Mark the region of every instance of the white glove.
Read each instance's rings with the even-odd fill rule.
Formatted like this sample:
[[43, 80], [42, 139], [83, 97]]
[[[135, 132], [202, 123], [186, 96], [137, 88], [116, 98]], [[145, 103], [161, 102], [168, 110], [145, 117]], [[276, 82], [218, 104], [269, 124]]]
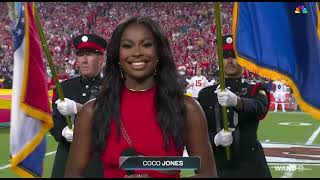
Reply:
[[221, 91], [221, 89], [218, 89], [214, 91], [217, 95], [218, 101], [221, 106], [229, 107], [233, 107], [237, 105], [237, 95], [236, 95], [228, 89], [226, 88], [225, 90]]
[[223, 145], [221, 146], [225, 147], [231, 144], [232, 144], [233, 140], [232, 133], [234, 130], [234, 128], [229, 128], [229, 130], [230, 132], [223, 131], [225, 130], [223, 129], [218, 133], [215, 135], [214, 140], [215, 145], [218, 146]]
[[67, 126], [62, 130], [62, 136], [65, 137], [68, 142], [72, 142], [73, 140], [73, 133], [74, 125], [72, 125], [72, 129], [68, 129], [70, 128]]
[[55, 100], [55, 104], [57, 104], [57, 108], [60, 113], [64, 116], [74, 115], [77, 114], [77, 107], [76, 102], [67, 98], [64, 98], [64, 101], [60, 101], [60, 100], [59, 98], [56, 102]]

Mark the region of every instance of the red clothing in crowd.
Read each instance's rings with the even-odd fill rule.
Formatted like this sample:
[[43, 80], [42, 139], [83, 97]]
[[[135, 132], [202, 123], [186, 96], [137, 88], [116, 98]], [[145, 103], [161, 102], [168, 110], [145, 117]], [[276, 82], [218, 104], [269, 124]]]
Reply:
[[[176, 65], [183, 63], [192, 63], [189, 61], [201, 61], [202, 59], [208, 59], [212, 60], [217, 59], [216, 46], [216, 28], [214, 18], [214, 13], [210, 12], [212, 7], [211, 3], [205, 2], [179, 3], [181, 2], [165, 3], [151, 3], [141, 2], [127, 3], [111, 2], [109, 3], [55, 2], [53, 3], [39, 3], [39, 11], [42, 15], [41, 23], [48, 39], [48, 45], [56, 66], [66, 66], [69, 62], [64, 60], [69, 58], [69, 56], [74, 54], [74, 49], [72, 46], [72, 38], [82, 33], [93, 33], [101, 35], [108, 41], [113, 31], [121, 19], [128, 15], [147, 15], [159, 22], [161, 22], [171, 45]], [[2, 12], [7, 12], [7, 6], [0, 6], [0, 26], [5, 28], [0, 29], [0, 41], [6, 51], [5, 60], [10, 61], [14, 55], [12, 49], [13, 44], [9, 27], [11, 21], [7, 14]], [[233, 3], [229, 2], [223, 2], [221, 7], [221, 11], [223, 15], [222, 34], [231, 34], [232, 14]], [[198, 46], [198, 40], [203, 38], [202, 45]], [[193, 46], [192, 50], [186, 52], [189, 45]], [[178, 34], [175, 38], [171, 38], [173, 34]], [[64, 36], [68, 43], [63, 40]], [[135, 10], [140, 7], [139, 11]], [[203, 58], [199, 56], [203, 54]], [[216, 63], [216, 61], [211, 62]]]
[[[50, 82], [48, 83], [48, 90], [50, 90], [50, 89], [55, 89], [55, 87], [52, 87], [53, 86], [55, 85], [53, 78], [51, 77], [51, 79]], [[52, 88], [51, 87], [52, 87]]]
[[250, 73], [247, 69], [243, 68], [243, 72], [242, 75], [245, 79], [246, 78], [250, 76]]
[[59, 73], [58, 78], [60, 82], [68, 79], [70, 77], [66, 74], [60, 74]]

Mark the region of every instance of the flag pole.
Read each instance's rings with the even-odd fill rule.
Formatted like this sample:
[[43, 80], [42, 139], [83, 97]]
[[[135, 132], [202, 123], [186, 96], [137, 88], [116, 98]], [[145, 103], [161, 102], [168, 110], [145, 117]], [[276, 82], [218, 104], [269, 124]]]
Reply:
[[[47, 42], [44, 35], [42, 28], [41, 29], [40, 19], [36, 10], [36, 8], [33, 1], [33, 11], [35, 19], [35, 23], [38, 31], [41, 43], [42, 46], [49, 64], [49, 65], [52, 75], [57, 91], [58, 96], [61, 101], [64, 101], [64, 97], [59, 80], [58, 79], [57, 75], [48, 47]], [[71, 116], [67, 116], [66, 119], [67, 127], [68, 125], [69, 129], [73, 129], [72, 128]]]
[[[217, 38], [218, 56], [219, 74], [220, 86], [221, 90], [225, 90], [225, 86], [224, 69], [222, 55], [222, 44], [221, 25], [220, 4], [220, 2], [215, 2], [215, 14], [216, 24]], [[226, 107], [221, 106], [222, 108], [222, 114], [224, 131], [229, 131], [228, 129], [227, 114]], [[230, 146], [226, 146], [226, 152], [227, 160], [230, 160]]]

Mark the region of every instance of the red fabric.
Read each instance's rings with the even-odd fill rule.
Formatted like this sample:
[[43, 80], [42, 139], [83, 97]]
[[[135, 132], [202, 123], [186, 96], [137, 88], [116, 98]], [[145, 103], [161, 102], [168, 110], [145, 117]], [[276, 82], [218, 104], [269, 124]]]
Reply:
[[[138, 153], [147, 156], [183, 156], [183, 150], [179, 151], [175, 148], [172, 137], [170, 140], [170, 149], [167, 151], [163, 148], [164, 144], [162, 132], [156, 118], [156, 112], [154, 98], [157, 89], [154, 87], [146, 92], [134, 92], [124, 88], [121, 98], [120, 111], [122, 121], [128, 135], [133, 142], [133, 147]], [[107, 139], [106, 148], [101, 158], [104, 165], [104, 177], [109, 178], [123, 178], [127, 172], [119, 168], [119, 158], [121, 153], [129, 146], [121, 133], [120, 138], [117, 142], [116, 129], [115, 121], [112, 121], [109, 136]], [[172, 175], [162, 174], [161, 171], [147, 170], [136, 170], [135, 173], [140, 174], [147, 174], [151, 177], [156, 178], [179, 178], [180, 174]]]
[[79, 43], [77, 49], [81, 49], [90, 48], [95, 49], [102, 53], [104, 53], [104, 48], [100, 46], [100, 45], [93, 42], [90, 42], [86, 41], [88, 42], [83, 42]]
[[259, 120], [263, 120], [267, 114], [269, 110], [271, 100], [270, 102], [270, 92], [268, 91], [264, 88], [263, 88], [261, 83], [256, 83], [253, 88], [251, 92], [251, 96], [255, 96], [258, 90], [261, 89], [265, 91], [267, 96], [268, 102], [267, 106], [267, 110], [259, 117], [258, 116]]
[[232, 43], [230, 44], [227, 43], [223, 45], [223, 50], [225, 51], [229, 50], [233, 50], [233, 44]]
[[38, 37], [38, 33], [34, 23], [34, 19], [32, 13], [32, 8], [30, 4], [27, 7], [29, 11], [29, 24], [25, 27], [29, 29], [29, 37], [27, 33], [25, 38], [29, 38], [29, 54], [28, 60], [29, 62], [27, 76], [27, 80], [25, 96], [23, 103], [45, 113], [51, 113], [49, 102], [48, 100], [49, 98], [47, 90], [48, 90], [46, 76], [46, 72], [45, 65], [43, 61], [43, 57], [41, 52], [41, 48], [40, 41]]

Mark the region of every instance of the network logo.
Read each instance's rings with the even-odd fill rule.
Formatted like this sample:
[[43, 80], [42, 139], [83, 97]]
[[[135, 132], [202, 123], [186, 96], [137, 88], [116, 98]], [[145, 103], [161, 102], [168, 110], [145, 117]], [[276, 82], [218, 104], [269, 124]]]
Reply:
[[298, 6], [297, 8], [296, 6], [295, 13], [298, 14], [303, 13], [304, 14], [308, 13], [307, 8], [306, 8], [303, 6]]

